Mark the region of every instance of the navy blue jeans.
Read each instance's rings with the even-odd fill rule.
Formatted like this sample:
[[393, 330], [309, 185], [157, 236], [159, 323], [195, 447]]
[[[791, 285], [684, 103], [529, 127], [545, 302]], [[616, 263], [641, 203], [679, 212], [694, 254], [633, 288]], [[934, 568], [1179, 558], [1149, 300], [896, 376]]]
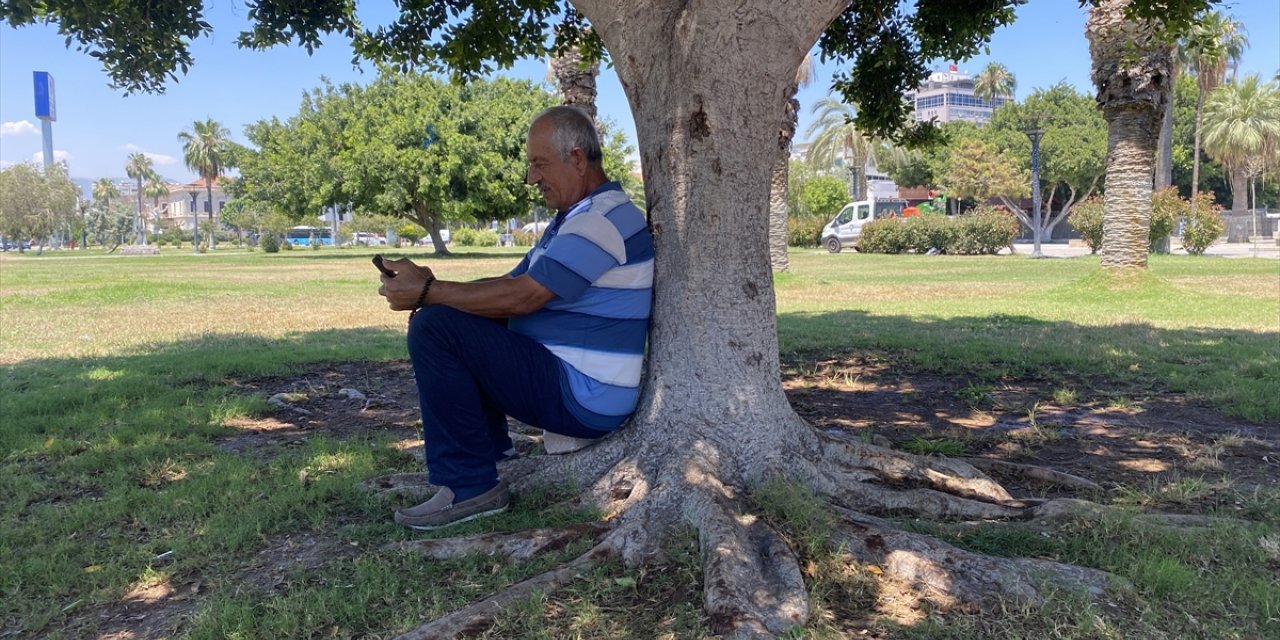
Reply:
[[496, 459], [512, 446], [506, 423], [507, 414], [527, 424], [572, 437], [597, 438], [608, 434], [582, 425], [566, 408], [562, 399], [559, 360], [541, 344], [507, 329], [505, 322], [479, 317], [446, 306], [432, 305], [421, 309], [411, 320], [408, 332], [408, 348], [419, 392], [427, 466], [431, 483], [452, 488], [488, 484], [497, 480]]

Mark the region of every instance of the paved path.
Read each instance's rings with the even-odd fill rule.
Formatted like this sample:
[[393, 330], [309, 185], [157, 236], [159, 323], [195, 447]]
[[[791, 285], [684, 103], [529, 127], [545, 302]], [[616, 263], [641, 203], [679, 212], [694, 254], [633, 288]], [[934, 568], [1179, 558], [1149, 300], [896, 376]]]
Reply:
[[[1255, 245], [1251, 243], [1232, 243], [1218, 242], [1207, 249], [1204, 255], [1231, 258], [1249, 258], [1254, 257], [1272, 259], [1280, 259], [1280, 248], [1273, 239], [1265, 239]], [[1065, 243], [1042, 243], [1042, 253], [1047, 256], [1060, 258], [1086, 256], [1091, 254], [1087, 246], [1071, 246]], [[1032, 243], [1015, 242], [1016, 253], [1023, 255], [1030, 255], [1033, 248]], [[1187, 255], [1185, 251], [1175, 242], [1172, 255]]]

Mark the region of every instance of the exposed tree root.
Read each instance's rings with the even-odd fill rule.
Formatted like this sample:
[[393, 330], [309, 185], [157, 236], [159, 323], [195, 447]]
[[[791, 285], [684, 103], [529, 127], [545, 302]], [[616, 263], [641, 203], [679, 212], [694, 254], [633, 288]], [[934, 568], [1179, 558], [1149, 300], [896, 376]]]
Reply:
[[782, 537], [764, 521], [756, 516], [736, 513], [724, 500], [718, 500], [702, 513], [698, 526], [702, 548], [706, 610], [714, 630], [725, 638], [770, 638], [805, 622], [809, 616], [807, 593], [797, 559]]
[[537, 593], [550, 593], [563, 586], [613, 553], [607, 539], [585, 554], [560, 567], [507, 587], [490, 597], [430, 622], [399, 636], [395, 640], [425, 640], [448, 639], [478, 634], [491, 626], [496, 617], [506, 608]]
[[1049, 501], [1032, 509], [1032, 523], [1057, 526], [1073, 520], [1084, 519], [1095, 519], [1108, 515], [1127, 517], [1150, 524], [1174, 527], [1189, 527], [1238, 526], [1245, 521], [1229, 518], [1184, 514], [1162, 513], [1135, 513], [1127, 510], [1078, 499], [1061, 498]]
[[362, 482], [359, 486], [381, 495], [396, 495], [427, 496], [435, 493], [439, 488], [429, 483], [427, 473], [402, 473], [378, 477]]
[[1011, 506], [973, 500], [930, 489], [918, 489], [902, 490], [887, 488], [868, 482], [848, 482], [850, 476], [842, 470], [836, 470], [816, 479], [814, 488], [816, 492], [831, 499], [838, 504], [861, 512], [878, 513], [907, 513], [923, 517], [942, 519], [1015, 519], [1027, 517], [1023, 503], [1010, 499]]
[[866, 444], [841, 435], [822, 433], [824, 454], [828, 459], [841, 463], [853, 469], [872, 471], [889, 483], [898, 484], [911, 483], [923, 485], [958, 496], [992, 503], [1016, 506], [1016, 502], [1003, 487], [970, 465], [956, 459], [921, 456]]
[[1013, 475], [1044, 482], [1057, 486], [1075, 489], [1100, 492], [1104, 489], [1096, 483], [1082, 477], [1040, 466], [1015, 463], [985, 458], [964, 458], [965, 461], [973, 466], [986, 471], [1004, 472]]
[[515, 561], [524, 561], [539, 553], [559, 550], [583, 538], [589, 538], [596, 542], [611, 529], [608, 525], [601, 523], [583, 523], [565, 527], [528, 530], [512, 533], [491, 533], [462, 537], [398, 542], [385, 545], [381, 549], [416, 553], [432, 559], [449, 559], [475, 553], [506, 556]]
[[878, 567], [885, 577], [905, 585], [922, 600], [943, 608], [958, 607], [976, 609], [996, 599], [1009, 600], [1035, 606], [1043, 604], [1046, 590], [1061, 589], [1082, 591], [1095, 599], [1103, 597], [1109, 589], [1123, 585], [1123, 580], [1106, 572], [1044, 560], [1020, 558], [1000, 558], [967, 552], [932, 537], [902, 531], [891, 527], [883, 520], [844, 513], [845, 524], [837, 527], [832, 539], [833, 545], [851, 554], [861, 562]]

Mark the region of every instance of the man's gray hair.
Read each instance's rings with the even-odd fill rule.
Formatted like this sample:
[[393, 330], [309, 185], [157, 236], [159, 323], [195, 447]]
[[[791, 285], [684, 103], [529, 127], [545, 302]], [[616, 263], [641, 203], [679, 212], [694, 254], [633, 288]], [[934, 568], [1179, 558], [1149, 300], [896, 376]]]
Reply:
[[534, 118], [535, 123], [544, 119], [548, 120], [552, 127], [551, 145], [560, 153], [563, 160], [568, 160], [574, 147], [581, 149], [589, 162], [598, 165], [602, 160], [602, 152], [598, 134], [593, 121], [584, 111], [576, 107], [562, 105], [546, 109]]

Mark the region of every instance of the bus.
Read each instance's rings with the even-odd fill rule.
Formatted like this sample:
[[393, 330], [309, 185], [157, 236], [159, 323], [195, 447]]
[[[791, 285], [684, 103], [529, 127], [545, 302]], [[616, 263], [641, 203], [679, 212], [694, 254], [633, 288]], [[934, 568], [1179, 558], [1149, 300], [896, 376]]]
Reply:
[[287, 242], [295, 246], [310, 246], [314, 243], [326, 246], [333, 246], [333, 240], [332, 233], [329, 228], [305, 226], [295, 226], [288, 230], [286, 237]]

